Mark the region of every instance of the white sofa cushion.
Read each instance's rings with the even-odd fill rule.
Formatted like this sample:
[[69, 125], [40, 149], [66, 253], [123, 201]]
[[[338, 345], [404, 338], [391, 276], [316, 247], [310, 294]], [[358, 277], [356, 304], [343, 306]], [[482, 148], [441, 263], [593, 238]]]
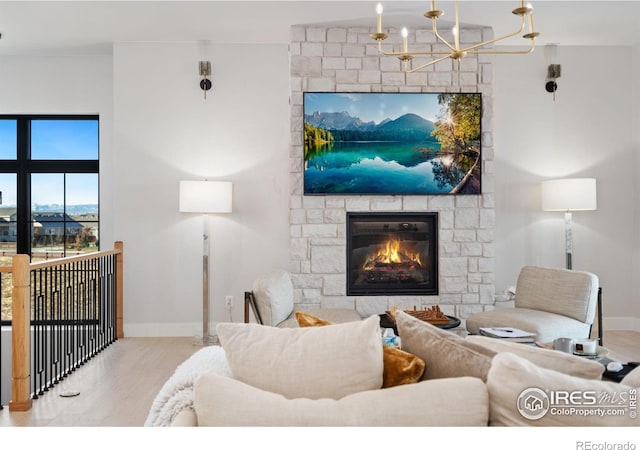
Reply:
[[640, 366], [638, 366], [630, 372], [622, 379], [621, 384], [638, 388], [640, 388]]
[[540, 367], [555, 370], [566, 374], [589, 379], [601, 379], [604, 370], [604, 366], [598, 362], [558, 351], [554, 350], [536, 347], [519, 343], [510, 342], [484, 336], [469, 335], [466, 339], [488, 348], [498, 353], [507, 352], [515, 354], [524, 358]]
[[266, 274], [262, 275], [255, 280], [253, 286], [253, 292], [256, 302], [256, 306], [259, 312], [264, 325], [275, 326], [288, 318], [291, 314], [294, 308], [293, 287], [289, 273], [283, 270], [276, 270]]
[[[495, 356], [488, 374], [486, 384], [489, 391], [490, 407], [490, 425], [507, 426], [640, 426], [640, 420], [632, 414], [629, 407], [630, 391], [636, 388], [606, 381], [582, 379], [540, 367], [512, 353], [504, 352]], [[599, 409], [605, 411], [613, 408], [622, 411], [623, 415], [598, 415], [591, 412]], [[528, 417], [519, 412], [519, 408], [524, 410]], [[553, 400], [557, 395], [559, 400]]]
[[256, 387], [283, 395], [288, 398], [304, 397], [311, 398], [339, 398], [356, 392], [381, 388], [383, 378], [383, 359], [378, 315], [364, 320], [325, 327], [291, 328], [278, 328], [254, 324], [220, 323], [217, 327], [217, 333], [232, 371], [234, 378]]
[[491, 358], [495, 355], [494, 351], [458, 336], [451, 332], [440, 329], [433, 325], [415, 318], [400, 310], [395, 316], [398, 330], [402, 344], [402, 349], [419, 357], [425, 362], [425, 369], [422, 380], [441, 378], [472, 376], [484, 380], [491, 364]]
[[466, 327], [470, 334], [479, 334], [479, 327], [500, 327], [509, 326], [536, 333], [538, 341], [548, 343], [560, 336], [578, 339], [582, 339], [589, 335], [590, 324], [584, 323], [570, 317], [549, 312], [525, 308], [499, 308], [494, 310], [474, 314], [466, 320]]
[[[194, 405], [199, 426], [401, 426], [487, 426], [489, 413], [487, 392], [484, 384], [480, 379], [470, 377], [438, 380], [394, 387], [388, 389], [366, 391], [352, 394], [339, 399], [316, 399], [300, 398], [288, 399], [281, 395], [256, 388], [236, 380], [212, 374], [204, 374], [195, 383]], [[336, 381], [341, 375], [334, 374], [330, 382]]]

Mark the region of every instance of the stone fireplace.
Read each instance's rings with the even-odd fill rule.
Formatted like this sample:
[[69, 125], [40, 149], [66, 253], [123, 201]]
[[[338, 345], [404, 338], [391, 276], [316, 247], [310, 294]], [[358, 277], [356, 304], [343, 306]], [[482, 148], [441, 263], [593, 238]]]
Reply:
[[361, 213], [347, 212], [347, 246], [346, 250], [347, 284], [346, 289], [347, 295], [438, 295], [438, 287], [437, 213]]
[[[404, 73], [397, 58], [380, 56], [376, 44], [369, 36], [376, 29], [373, 22], [373, 28], [330, 24], [293, 26], [290, 35], [291, 132], [290, 145], [290, 266], [297, 308], [332, 307], [354, 308], [363, 316], [382, 313], [392, 306], [407, 308], [439, 305], [443, 313], [464, 319], [470, 315], [492, 307], [494, 298], [494, 204], [492, 114], [492, 57], [487, 55], [468, 55], [458, 63], [447, 59], [423, 71]], [[482, 195], [303, 195], [304, 150], [303, 146], [303, 92], [482, 92]], [[435, 255], [437, 274], [429, 274], [431, 286], [428, 291], [408, 289], [391, 292], [374, 292], [369, 289], [348, 288], [351, 261], [347, 262], [347, 249], [355, 244], [349, 240], [347, 216], [355, 214], [396, 214], [437, 213], [437, 251]], [[489, 39], [493, 33], [487, 26], [461, 29], [460, 37], [463, 43]], [[418, 30], [409, 37], [411, 47], [436, 45], [430, 29]], [[399, 30], [390, 30], [389, 49], [401, 49]], [[393, 275], [399, 285], [406, 275], [399, 269]], [[380, 264], [379, 273], [370, 279], [384, 279]], [[401, 223], [413, 224], [408, 219]]]

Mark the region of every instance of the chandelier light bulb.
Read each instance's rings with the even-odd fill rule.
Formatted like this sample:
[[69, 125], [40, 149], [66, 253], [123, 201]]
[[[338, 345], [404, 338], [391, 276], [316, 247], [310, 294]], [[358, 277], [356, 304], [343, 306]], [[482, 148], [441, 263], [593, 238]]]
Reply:
[[401, 33], [403, 40], [403, 51], [404, 53], [408, 53], [408, 41], [407, 39], [408, 35], [408, 31], [406, 27], [403, 27], [401, 31]]
[[383, 13], [383, 5], [380, 3], [378, 3], [376, 7], [376, 12], [379, 16], [380, 15]]

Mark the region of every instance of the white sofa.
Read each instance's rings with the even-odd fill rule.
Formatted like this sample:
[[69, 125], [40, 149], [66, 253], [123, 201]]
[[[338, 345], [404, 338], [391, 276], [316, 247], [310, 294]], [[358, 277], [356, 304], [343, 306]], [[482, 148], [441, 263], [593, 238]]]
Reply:
[[[620, 384], [600, 380], [604, 367], [597, 362], [551, 350], [511, 343], [499, 342], [489, 338], [474, 336], [465, 339], [400, 312], [396, 318], [404, 349], [425, 361], [426, 368], [420, 382], [380, 389], [383, 370], [379, 318], [375, 316], [356, 322], [319, 327], [283, 329], [255, 324], [220, 324], [217, 330], [222, 346], [200, 350], [208, 353], [206, 367], [175, 383], [181, 386], [178, 402], [164, 387], [154, 402], [146, 425], [200, 426], [486, 426], [519, 425], [596, 426], [636, 426], [640, 423], [629, 415], [606, 418], [548, 414], [535, 420], [525, 418], [516, 407], [523, 391], [534, 386], [544, 390], [578, 390], [625, 398], [631, 388], [640, 386], [640, 369], [633, 370]], [[215, 368], [210, 367], [211, 354], [221, 360]], [[171, 405], [170, 413], [161, 409], [167, 404]]]

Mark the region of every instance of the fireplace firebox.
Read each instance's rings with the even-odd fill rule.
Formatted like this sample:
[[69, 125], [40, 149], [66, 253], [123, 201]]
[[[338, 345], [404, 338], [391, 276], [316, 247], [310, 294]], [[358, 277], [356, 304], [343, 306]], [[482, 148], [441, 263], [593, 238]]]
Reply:
[[438, 216], [436, 212], [414, 213], [364, 213], [348, 212], [347, 217], [347, 295], [438, 295]]

